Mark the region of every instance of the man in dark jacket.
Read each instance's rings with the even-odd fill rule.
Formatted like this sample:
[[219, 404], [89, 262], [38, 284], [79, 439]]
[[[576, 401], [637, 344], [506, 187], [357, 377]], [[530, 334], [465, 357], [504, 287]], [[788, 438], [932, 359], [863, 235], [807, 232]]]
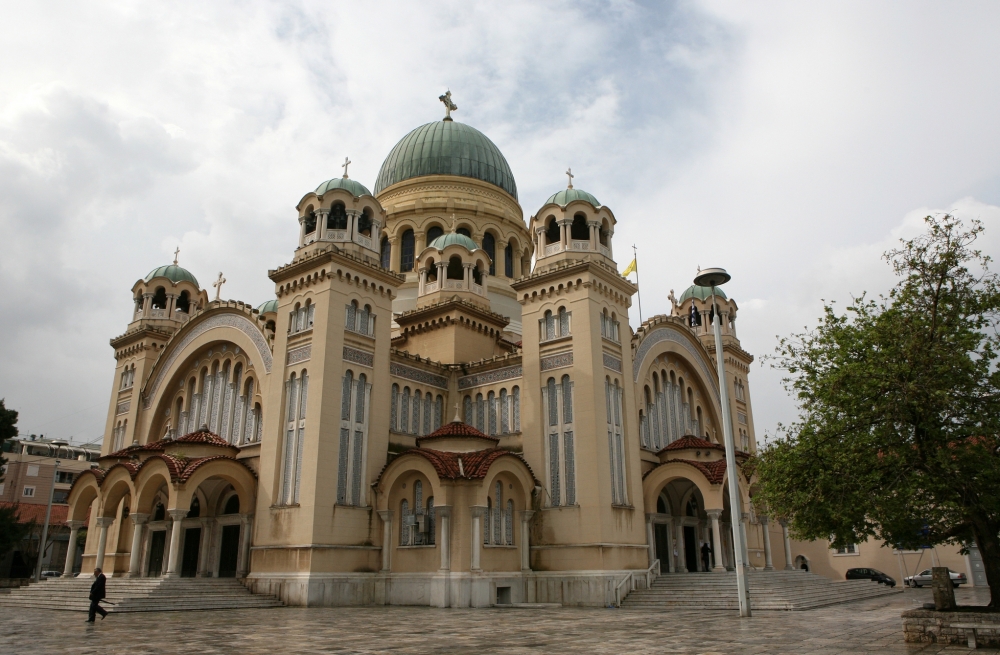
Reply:
[[713, 550], [711, 546], [706, 542], [704, 542], [701, 551], [702, 559], [705, 571], [711, 571], [711, 555], [713, 554]]
[[95, 568], [94, 574], [96, 579], [92, 585], [89, 598], [91, 602], [89, 610], [88, 622], [92, 623], [95, 622], [95, 616], [97, 613], [101, 614], [103, 620], [106, 616], [109, 613], [100, 606], [100, 601], [106, 597], [106, 578], [100, 568]]

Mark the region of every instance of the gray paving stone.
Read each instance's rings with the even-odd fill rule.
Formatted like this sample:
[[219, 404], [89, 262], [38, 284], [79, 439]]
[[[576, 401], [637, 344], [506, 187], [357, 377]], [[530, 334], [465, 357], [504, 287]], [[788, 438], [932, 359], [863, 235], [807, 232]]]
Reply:
[[[299, 608], [115, 614], [93, 625], [86, 624], [84, 614], [4, 607], [0, 624], [0, 651], [3, 655], [122, 654], [277, 655], [287, 653], [433, 655], [612, 654], [754, 655], [758, 654], [823, 655], [969, 653], [968, 649], [903, 643], [901, 611], [931, 600], [931, 591], [921, 589], [892, 596], [798, 612], [757, 611], [752, 619], [740, 619], [734, 612], [675, 610], [656, 612], [645, 610], [558, 609], [520, 610], [464, 610], [409, 607]], [[960, 589], [956, 595], [961, 604], [983, 604], [988, 600], [988, 590]], [[983, 648], [976, 653], [999, 653]]]

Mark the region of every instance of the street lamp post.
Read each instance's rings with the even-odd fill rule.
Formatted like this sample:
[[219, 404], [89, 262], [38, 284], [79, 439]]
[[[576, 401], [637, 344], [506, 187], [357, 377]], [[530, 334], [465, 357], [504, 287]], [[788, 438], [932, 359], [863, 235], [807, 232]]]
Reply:
[[44, 553], [47, 536], [55, 487], [60, 460], [56, 459], [54, 468], [51, 488], [42, 532], [39, 547], [35, 573], [35, 581], [39, 582], [41, 578], [42, 561]]
[[711, 288], [714, 317], [713, 321], [723, 427], [731, 514], [731, 521], [738, 590], [740, 617], [751, 617], [744, 558], [741, 506], [736, 464], [734, 440], [724, 365], [724, 357], [721, 334], [721, 315], [716, 303], [715, 287], [727, 283], [732, 277], [722, 268], [711, 268], [699, 272], [694, 281], [696, 285]]

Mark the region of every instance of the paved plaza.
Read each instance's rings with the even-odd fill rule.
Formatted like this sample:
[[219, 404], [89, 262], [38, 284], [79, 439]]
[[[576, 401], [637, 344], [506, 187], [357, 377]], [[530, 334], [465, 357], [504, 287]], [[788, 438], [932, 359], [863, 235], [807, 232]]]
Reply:
[[[490, 654], [551, 653], [563, 654], [686, 653], [698, 655], [776, 653], [801, 655], [847, 653], [969, 653], [968, 648], [904, 645], [900, 612], [931, 599], [931, 591], [923, 589], [887, 597], [799, 612], [763, 611], [744, 621], [732, 612], [649, 611], [602, 609], [506, 609], [466, 610], [392, 607], [364, 608], [287, 608], [255, 610], [113, 614], [94, 625], [86, 624], [82, 613], [5, 609], [0, 626], [0, 653], [7, 655], [56, 654], [239, 653], [244, 655], [298, 653]], [[956, 593], [961, 604], [985, 604], [989, 590], [961, 589]], [[998, 653], [994, 650], [980, 650], [976, 653]]]

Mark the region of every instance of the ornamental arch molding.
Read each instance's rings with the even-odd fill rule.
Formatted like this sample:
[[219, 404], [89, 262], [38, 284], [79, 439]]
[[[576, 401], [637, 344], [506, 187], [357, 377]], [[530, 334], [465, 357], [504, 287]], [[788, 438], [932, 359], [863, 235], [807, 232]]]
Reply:
[[684, 354], [691, 365], [702, 377], [706, 387], [710, 388], [717, 404], [722, 405], [718, 390], [718, 380], [709, 363], [710, 359], [707, 352], [701, 344], [693, 341], [691, 336], [678, 327], [668, 325], [664, 325], [646, 334], [640, 343], [633, 361], [633, 382], [638, 383], [645, 370], [645, 360], [651, 353], [656, 345], [665, 342], [679, 353]]
[[229, 342], [241, 347], [256, 366], [265, 374], [270, 374], [273, 362], [273, 357], [266, 339], [258, 326], [243, 314], [230, 311], [214, 314], [188, 324], [167, 346], [154, 366], [154, 371], [147, 386], [143, 391], [143, 408], [148, 409], [152, 407], [164, 383], [172, 379], [177, 371], [198, 348], [213, 342]]
[[711, 483], [702, 472], [692, 465], [682, 461], [672, 461], [661, 465], [651, 470], [643, 480], [643, 492], [645, 507], [650, 508], [655, 508], [657, 499], [662, 490], [671, 482], [679, 479], [691, 482], [700, 492], [705, 504], [705, 509], [723, 509], [723, 485]]

